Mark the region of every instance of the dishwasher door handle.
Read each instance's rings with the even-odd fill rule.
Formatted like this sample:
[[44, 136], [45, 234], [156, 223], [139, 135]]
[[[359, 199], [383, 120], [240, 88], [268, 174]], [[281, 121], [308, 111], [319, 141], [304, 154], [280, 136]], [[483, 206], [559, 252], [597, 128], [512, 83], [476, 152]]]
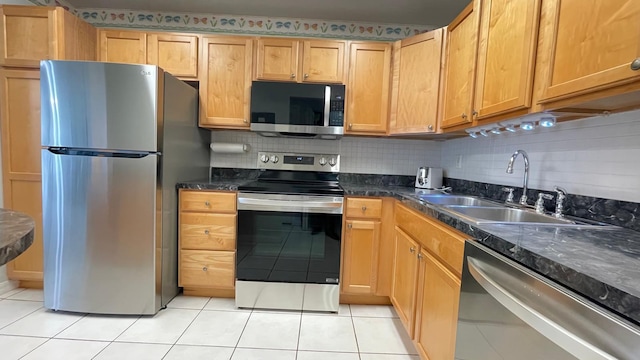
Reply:
[[[542, 335], [557, 344], [571, 354], [579, 359], [601, 360], [614, 360], [618, 358], [611, 355], [602, 350], [576, 335], [567, 330], [535, 309], [532, 308], [508, 290], [488, 274], [492, 271], [500, 272], [502, 271], [480, 260], [471, 257], [467, 257], [467, 262], [470, 273], [481, 286], [496, 300], [511, 312]], [[529, 293], [533, 298], [537, 295]]]

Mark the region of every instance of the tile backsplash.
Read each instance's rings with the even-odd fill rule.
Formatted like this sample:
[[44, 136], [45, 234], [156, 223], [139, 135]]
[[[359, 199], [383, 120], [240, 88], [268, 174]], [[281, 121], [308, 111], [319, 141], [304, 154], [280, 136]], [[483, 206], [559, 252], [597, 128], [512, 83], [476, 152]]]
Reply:
[[510, 133], [475, 139], [468, 137], [446, 141], [442, 146], [442, 156], [441, 163], [446, 177], [487, 183], [522, 187], [524, 163], [521, 158], [516, 159], [513, 174], [507, 174], [506, 169], [509, 158], [516, 149], [523, 149], [528, 153], [530, 161], [529, 187], [549, 191], [556, 185], [566, 188], [569, 193], [580, 195], [634, 202], [640, 202], [640, 110], [562, 123], [553, 128], [536, 130], [529, 132]]
[[282, 138], [269, 138], [245, 131], [212, 131], [212, 142], [223, 142], [249, 144], [251, 149], [243, 154], [229, 154], [211, 153], [211, 166], [223, 168], [256, 168], [258, 151], [298, 152], [305, 153], [341, 154], [341, 172], [367, 174], [408, 175], [415, 175], [417, 167], [424, 166], [440, 167], [441, 153], [441, 142], [432, 141], [357, 137], [345, 137], [340, 140], [325, 140]]

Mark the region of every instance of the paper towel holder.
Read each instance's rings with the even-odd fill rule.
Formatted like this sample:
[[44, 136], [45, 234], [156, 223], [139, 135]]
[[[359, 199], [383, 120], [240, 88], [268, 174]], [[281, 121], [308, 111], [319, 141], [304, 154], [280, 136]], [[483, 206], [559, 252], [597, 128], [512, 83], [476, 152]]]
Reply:
[[210, 146], [211, 150], [215, 153], [239, 154], [248, 152], [250, 149], [250, 145], [248, 144], [224, 143], [218, 142], [216, 143], [211, 143]]

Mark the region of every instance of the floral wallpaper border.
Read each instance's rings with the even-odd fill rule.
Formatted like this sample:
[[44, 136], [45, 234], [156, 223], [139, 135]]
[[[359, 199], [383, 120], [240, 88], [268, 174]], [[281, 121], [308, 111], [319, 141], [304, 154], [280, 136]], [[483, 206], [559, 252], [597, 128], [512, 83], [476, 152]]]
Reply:
[[415, 25], [381, 24], [358, 22], [329, 21], [306, 19], [278, 18], [209, 14], [162, 12], [127, 10], [97, 9], [77, 9], [64, 0], [28, 0], [37, 5], [50, 6], [59, 5], [96, 27], [127, 28], [192, 32], [261, 35], [298, 36], [390, 41], [404, 38], [433, 29], [433, 27]]

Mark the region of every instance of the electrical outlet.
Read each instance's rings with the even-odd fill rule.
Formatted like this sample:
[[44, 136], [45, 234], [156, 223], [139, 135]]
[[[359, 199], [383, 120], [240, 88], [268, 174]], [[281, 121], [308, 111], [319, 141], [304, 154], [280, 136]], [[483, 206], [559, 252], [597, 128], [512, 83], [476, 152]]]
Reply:
[[459, 169], [462, 168], [462, 163], [463, 157], [462, 155], [458, 155], [457, 154], [456, 159], [455, 167]]

